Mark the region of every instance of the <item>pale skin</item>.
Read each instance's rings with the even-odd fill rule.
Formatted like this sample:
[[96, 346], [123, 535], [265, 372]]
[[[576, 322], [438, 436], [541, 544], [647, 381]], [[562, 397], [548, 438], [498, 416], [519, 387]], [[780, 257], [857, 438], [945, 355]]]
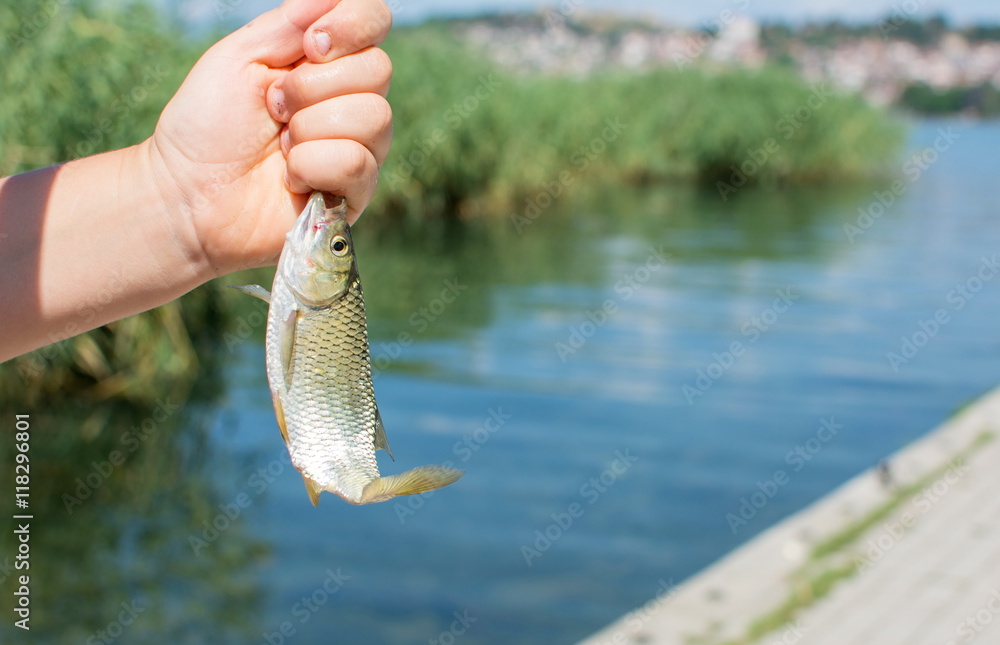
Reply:
[[289, 0], [220, 41], [203, 55], [161, 114], [153, 136], [135, 146], [0, 180], [0, 361], [173, 300], [210, 279], [243, 269], [276, 264], [286, 235], [314, 189], [346, 196], [351, 224], [371, 201], [392, 136], [392, 116], [386, 98], [391, 76], [391, 62], [378, 46], [388, 33], [392, 15], [382, 0]]

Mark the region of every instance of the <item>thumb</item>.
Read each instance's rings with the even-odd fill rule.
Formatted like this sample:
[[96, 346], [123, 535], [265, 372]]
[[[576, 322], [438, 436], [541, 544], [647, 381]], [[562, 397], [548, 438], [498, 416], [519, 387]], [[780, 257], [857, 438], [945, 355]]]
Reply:
[[258, 62], [272, 68], [287, 67], [304, 57], [304, 34], [317, 20], [338, 5], [341, 0], [286, 0], [281, 6], [265, 13], [231, 34], [217, 44], [217, 48], [230, 55]]

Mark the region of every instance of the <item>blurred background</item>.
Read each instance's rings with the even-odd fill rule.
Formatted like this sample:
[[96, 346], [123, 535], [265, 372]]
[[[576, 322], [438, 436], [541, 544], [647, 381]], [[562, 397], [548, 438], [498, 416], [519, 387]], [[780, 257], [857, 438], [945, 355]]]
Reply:
[[[571, 0], [549, 4], [396, 0], [397, 25], [384, 45], [396, 65], [391, 93], [397, 135], [375, 201], [354, 230], [367, 299], [378, 398], [397, 461], [381, 463], [389, 474], [422, 464], [450, 462], [468, 472], [459, 483], [431, 494], [355, 508], [329, 495], [314, 509], [278, 435], [264, 373], [264, 304], [223, 287], [271, 280], [273, 269], [239, 274], [203, 286], [178, 301], [0, 365], [0, 420], [32, 415], [32, 617], [30, 637], [2, 620], [3, 642], [244, 643], [574, 643], [700, 569], [924, 433], [1000, 381], [1000, 289], [992, 263], [998, 248], [996, 151], [1000, 141], [1000, 9], [985, 2], [954, 2], [941, 14], [920, 3], [824, 3], [822, 12], [785, 2], [662, 4]], [[207, 45], [272, 4], [237, 0], [152, 4], [66, 0], [0, 4], [0, 174], [15, 173], [131, 144], [150, 135], [160, 110]], [[1, 613], [13, 616], [13, 495], [2, 502]], [[746, 499], [767, 488], [767, 501], [740, 515]], [[13, 464], [13, 441], [2, 441], [0, 463]], [[761, 487], [781, 468], [789, 481]]]

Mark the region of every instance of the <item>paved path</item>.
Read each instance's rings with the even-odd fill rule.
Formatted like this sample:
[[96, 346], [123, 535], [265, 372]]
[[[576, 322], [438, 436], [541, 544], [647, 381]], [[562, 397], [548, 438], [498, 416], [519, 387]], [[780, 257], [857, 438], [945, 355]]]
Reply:
[[[676, 588], [666, 592], [586, 640], [580, 645], [709, 645], [733, 642], [761, 645], [955, 645], [1000, 643], [1000, 388], [985, 396], [925, 437], [890, 458], [893, 486], [885, 487], [874, 470], [859, 475], [814, 504], [773, 527]], [[797, 612], [793, 618], [755, 640], [746, 640], [750, 624], [780, 607], [795, 588], [804, 589], [804, 580], [821, 580], [837, 570], [842, 574], [829, 592]], [[892, 511], [843, 547], [819, 559], [812, 557], [813, 546], [855, 524], [892, 499], [900, 500]], [[985, 432], [996, 437], [969, 450]]]

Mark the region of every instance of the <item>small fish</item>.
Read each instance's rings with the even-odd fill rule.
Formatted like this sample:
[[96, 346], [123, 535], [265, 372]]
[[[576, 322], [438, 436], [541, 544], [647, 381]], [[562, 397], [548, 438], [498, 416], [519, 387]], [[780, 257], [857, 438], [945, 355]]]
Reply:
[[310, 499], [315, 506], [322, 491], [333, 492], [352, 504], [365, 504], [436, 489], [458, 480], [465, 472], [441, 466], [422, 466], [394, 476], [380, 477], [374, 450], [383, 449], [392, 456], [373, 390], [363, 294], [344, 199], [330, 209], [322, 192], [314, 192], [286, 239], [270, 293], [259, 285], [234, 287], [269, 303], [266, 337], [267, 374], [278, 424], [294, 465], [303, 476]]

